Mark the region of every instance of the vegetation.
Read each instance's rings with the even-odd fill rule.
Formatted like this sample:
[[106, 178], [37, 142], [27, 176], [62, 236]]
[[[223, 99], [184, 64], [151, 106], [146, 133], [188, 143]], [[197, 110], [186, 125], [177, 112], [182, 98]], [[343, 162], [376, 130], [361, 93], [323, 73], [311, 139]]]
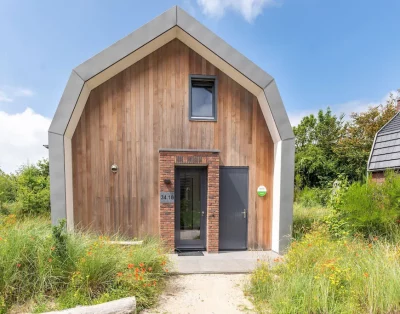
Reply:
[[[331, 188], [327, 207], [319, 206], [310, 208], [299, 204], [295, 204], [294, 227], [294, 239], [285, 257], [275, 260], [275, 267], [264, 261], [253, 274], [249, 289], [259, 312], [286, 313], [398, 313], [400, 309], [400, 176], [388, 171], [384, 184], [369, 182], [363, 184], [356, 182], [348, 186], [345, 180]], [[308, 199], [305, 204], [316, 204], [319, 198], [313, 193], [303, 193], [303, 199]]]
[[118, 236], [108, 237], [98, 236], [88, 233], [66, 233], [64, 223], [52, 228], [47, 218], [40, 217], [21, 219], [17, 219], [15, 215], [1, 216], [0, 225], [0, 291], [0, 313], [4, 313], [12, 307], [17, 313], [32, 310], [36, 312], [74, 307], [78, 305], [87, 305], [105, 302], [129, 296], [136, 296], [139, 310], [149, 306], [154, 303], [163, 286], [167, 271], [167, 258], [159, 241], [151, 238], [145, 240], [143, 245], [135, 246], [123, 246], [114, 244], [109, 241], [121, 240]]
[[393, 117], [396, 111], [395, 96], [391, 94], [386, 104], [375, 107], [371, 107], [365, 112], [351, 114], [349, 121], [345, 121], [343, 115], [339, 116], [333, 115], [329, 107], [325, 112], [321, 109], [316, 117], [312, 114], [303, 118], [297, 127], [293, 128], [296, 138], [295, 180], [297, 197], [299, 192], [305, 188], [320, 188], [324, 189], [332, 185], [333, 181], [340, 175], [347, 178], [351, 182], [365, 180], [367, 162], [375, 134], [379, 129]]
[[7, 174], [0, 170], [0, 214], [14, 214], [18, 216], [25, 216], [46, 215], [50, 215], [50, 203], [49, 180], [49, 165], [48, 160], [40, 160], [36, 165], [24, 165], [14, 174]]

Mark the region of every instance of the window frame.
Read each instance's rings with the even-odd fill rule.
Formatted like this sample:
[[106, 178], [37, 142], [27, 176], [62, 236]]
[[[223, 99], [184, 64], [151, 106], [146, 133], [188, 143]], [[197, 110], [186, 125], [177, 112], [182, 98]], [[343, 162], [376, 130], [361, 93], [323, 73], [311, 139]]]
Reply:
[[[218, 83], [217, 76], [213, 75], [198, 75], [190, 74], [189, 77], [189, 120], [192, 121], [201, 121], [216, 122], [217, 120], [217, 101]], [[201, 117], [193, 116], [192, 111], [192, 82], [195, 81], [212, 81], [213, 83], [213, 88], [212, 103], [213, 109], [212, 107], [213, 116], [211, 117]]]

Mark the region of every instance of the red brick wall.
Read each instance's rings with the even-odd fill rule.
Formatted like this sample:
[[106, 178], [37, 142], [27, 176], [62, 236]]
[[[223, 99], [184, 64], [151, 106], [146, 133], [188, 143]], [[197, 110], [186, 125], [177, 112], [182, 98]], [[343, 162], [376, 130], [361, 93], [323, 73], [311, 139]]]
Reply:
[[372, 172], [372, 181], [379, 183], [381, 183], [385, 181], [385, 179], [384, 172], [382, 171], [380, 172]]
[[[207, 236], [206, 234], [207, 242], [206, 244], [208, 252], [218, 252], [219, 246], [219, 153], [215, 152], [186, 152], [160, 151], [160, 192], [174, 192], [175, 165], [186, 165], [207, 166], [207, 181], [208, 185], [207, 190]], [[160, 203], [160, 237], [172, 251], [175, 247], [175, 204]], [[164, 184], [165, 179], [171, 180], [171, 184]]]

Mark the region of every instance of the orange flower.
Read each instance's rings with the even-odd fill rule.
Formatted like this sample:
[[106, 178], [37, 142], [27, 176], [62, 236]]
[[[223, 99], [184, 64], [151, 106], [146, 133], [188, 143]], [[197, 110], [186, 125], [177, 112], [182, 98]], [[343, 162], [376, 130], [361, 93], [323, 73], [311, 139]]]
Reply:
[[154, 281], [153, 284], [153, 286], [156, 286], [156, 281]]
[[369, 246], [367, 247], [372, 248], [372, 244], [371, 243], [367, 245]]
[[48, 261], [50, 264], [52, 262], [52, 258], [49, 258]]
[[143, 277], [141, 275], [139, 278], [139, 281], [143, 281]]
[[272, 261], [276, 262], [279, 262], [280, 261], [279, 257], [276, 258]]
[[166, 270], [164, 271], [168, 273], [168, 269], [164, 269]]
[[55, 249], [55, 247], [51, 247], [51, 251], [54, 251]]
[[372, 239], [375, 241], [379, 240], [378, 239], [378, 237], [376, 236]]
[[90, 251], [86, 254], [89, 256], [93, 255], [92, 254], [92, 252]]
[[139, 268], [135, 268], [135, 272], [138, 273], [139, 272]]
[[310, 243], [308, 243], [308, 247], [311, 247], [313, 245]]
[[21, 266], [21, 264], [19, 262], [17, 265], [17, 268], [20, 268]]
[[166, 261], [164, 259], [161, 263], [162, 266], [163, 264], [163, 267], [166, 263]]
[[369, 276], [370, 275], [366, 272], [362, 275], [364, 275], [364, 277], [368, 278]]
[[139, 266], [143, 268], [144, 267], [144, 263], [140, 263]]
[[0, 236], [0, 241], [3, 240], [2, 236], [1, 238]]
[[130, 269], [134, 268], [134, 264], [128, 264], [128, 269]]
[[149, 267], [148, 270], [149, 271], [151, 272], [152, 271], [152, 267]]
[[122, 277], [123, 273], [122, 272], [118, 272], [117, 275], [118, 277]]

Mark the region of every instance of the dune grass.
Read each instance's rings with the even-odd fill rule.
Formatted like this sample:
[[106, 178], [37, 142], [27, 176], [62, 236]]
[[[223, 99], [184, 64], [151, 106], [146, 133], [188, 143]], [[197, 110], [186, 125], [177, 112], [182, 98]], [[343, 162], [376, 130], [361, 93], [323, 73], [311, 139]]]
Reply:
[[84, 232], [71, 234], [66, 233], [64, 227], [52, 228], [47, 219], [38, 217], [29, 219], [18, 220], [12, 215], [0, 218], [0, 313], [5, 313], [19, 307], [29, 304], [29, 308], [23, 309], [37, 312], [74, 307], [78, 305], [91, 305], [129, 296], [136, 296], [139, 310], [151, 306], [162, 289], [167, 272], [168, 262], [165, 252], [159, 240], [151, 238], [145, 239], [143, 245], [137, 246], [123, 246], [114, 244], [110, 242], [121, 240], [118, 236], [106, 237]]
[[263, 313], [391, 313], [400, 313], [400, 232], [398, 226], [393, 226], [390, 240], [376, 236], [365, 238], [364, 235], [338, 238], [332, 237], [327, 225], [322, 221], [327, 211], [321, 208], [313, 209], [295, 206], [294, 226], [297, 237], [292, 243], [287, 254], [282, 258], [275, 260], [272, 266], [267, 263], [261, 263], [252, 276], [248, 291], [252, 297], [258, 312]]

